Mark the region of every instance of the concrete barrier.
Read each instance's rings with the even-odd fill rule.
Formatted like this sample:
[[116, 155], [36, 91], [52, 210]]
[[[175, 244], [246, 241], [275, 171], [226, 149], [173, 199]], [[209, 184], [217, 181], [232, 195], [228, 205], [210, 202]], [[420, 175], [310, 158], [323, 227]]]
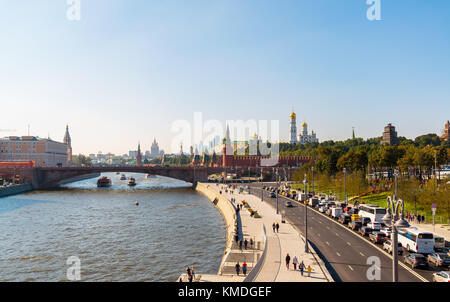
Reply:
[[224, 218], [226, 225], [227, 230], [227, 235], [226, 246], [219, 269], [218, 273], [220, 276], [222, 269], [223, 265], [228, 257], [231, 251], [231, 247], [233, 242], [234, 229], [237, 221], [236, 213], [236, 209], [234, 205], [227, 199], [213, 190], [209, 189], [210, 186], [215, 186], [215, 184], [209, 183], [197, 183], [195, 190], [203, 194], [214, 203], [221, 213]]
[[267, 248], [267, 238], [266, 229], [264, 225], [263, 224], [264, 240], [264, 248], [263, 252], [261, 256], [254, 267], [252, 269], [245, 279], [244, 278], [243, 282], [253, 282], [256, 278], [261, 270], [262, 267], [265, 261]]
[[7, 196], [19, 194], [27, 192], [34, 190], [33, 189], [31, 184], [23, 184], [21, 185], [17, 185], [6, 187], [1, 187], [0, 190], [0, 197], [5, 197]]

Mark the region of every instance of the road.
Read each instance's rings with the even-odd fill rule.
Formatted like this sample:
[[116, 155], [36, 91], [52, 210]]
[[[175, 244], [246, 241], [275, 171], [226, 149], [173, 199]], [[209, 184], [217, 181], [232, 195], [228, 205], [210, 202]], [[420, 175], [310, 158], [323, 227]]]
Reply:
[[[376, 248], [372, 243], [347, 227], [331, 219], [327, 216], [308, 207], [308, 238], [311, 243], [324, 261], [328, 269], [336, 281], [351, 282], [375, 281], [388, 282], [392, 282], [392, 258], [385, 252]], [[288, 200], [293, 201], [292, 199], [279, 195], [279, 200], [278, 204], [280, 213], [285, 212], [285, 217], [299, 229], [304, 234], [305, 226], [304, 224], [305, 206], [297, 202], [293, 202], [294, 208], [286, 208], [284, 203]], [[433, 272], [441, 270], [431, 267], [427, 270], [421, 269], [415, 269], [414, 273], [407, 269], [399, 265], [399, 282], [416, 282], [431, 281]], [[381, 276], [380, 280], [369, 280], [367, 276], [367, 272], [370, 266], [367, 262], [370, 256], [377, 256], [380, 260]], [[264, 197], [264, 201], [269, 203], [276, 208], [276, 198], [270, 198], [270, 192], [262, 190]], [[261, 183], [255, 183], [251, 185], [251, 193], [257, 196], [261, 197]], [[403, 257], [399, 256], [399, 262], [403, 261]], [[376, 245], [381, 248], [383, 245]], [[265, 183], [265, 185], [275, 185]]]

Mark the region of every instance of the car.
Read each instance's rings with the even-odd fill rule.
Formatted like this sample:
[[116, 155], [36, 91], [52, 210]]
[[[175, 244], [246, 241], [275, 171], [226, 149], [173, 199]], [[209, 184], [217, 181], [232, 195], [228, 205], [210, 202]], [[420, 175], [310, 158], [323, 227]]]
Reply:
[[385, 228], [381, 228], [380, 232], [385, 234], [387, 238], [388, 237], [392, 237], [391, 236], [392, 229], [387, 227], [383, 227]]
[[328, 208], [325, 213], [326, 215], [330, 216], [332, 213], [332, 208]]
[[326, 207], [325, 206], [321, 206], [320, 208], [319, 206], [319, 212], [324, 213], [326, 212]]
[[433, 263], [436, 266], [442, 266], [446, 267], [450, 266], [450, 258], [447, 254], [443, 253], [433, 253], [428, 255], [427, 259], [429, 263]]
[[370, 228], [366, 226], [362, 226], [358, 231], [362, 236], [367, 236], [374, 231]]
[[361, 221], [363, 225], [363, 226], [367, 226], [367, 224], [371, 222], [371, 219], [367, 217], [363, 217], [362, 216]]
[[270, 195], [271, 198], [276, 198], [276, 194], [272, 192]]
[[371, 228], [376, 231], [380, 231], [381, 229], [381, 224], [377, 222], [369, 222], [368, 224], [367, 222], [367, 226]]
[[444, 253], [448, 255], [449, 257], [450, 255], [450, 248], [445, 247], [443, 248], [435, 248], [435, 252], [440, 253]]
[[348, 224], [351, 220], [351, 216], [344, 214], [343, 214], [339, 216], [338, 221], [343, 224]]
[[450, 272], [448, 271], [441, 271], [439, 272], [433, 273], [432, 281], [435, 282], [450, 282]]
[[426, 267], [428, 266], [428, 262], [426, 257], [422, 254], [414, 253], [412, 253], [404, 257], [404, 263], [407, 264], [411, 265], [411, 266], [413, 269], [417, 267]]
[[361, 221], [352, 221], [348, 223], [348, 227], [355, 231], [358, 231], [362, 226], [362, 225]]
[[369, 234], [369, 238], [372, 242], [377, 243], [383, 243], [386, 239], [386, 235], [384, 233], [378, 232], [373, 232]]
[[[390, 254], [394, 253], [393, 252], [393, 243], [392, 241], [388, 239], [383, 244], [383, 250], [384, 250]], [[398, 242], [398, 246], [397, 251], [398, 255], [402, 255], [403, 253], [403, 251], [402, 244]]]
[[285, 203], [286, 207], [290, 207], [288, 208], [293, 207], [293, 205], [291, 201], [286, 201], [286, 205]]
[[351, 216], [352, 221], [360, 221], [361, 223], [361, 217], [357, 214], [353, 213]]

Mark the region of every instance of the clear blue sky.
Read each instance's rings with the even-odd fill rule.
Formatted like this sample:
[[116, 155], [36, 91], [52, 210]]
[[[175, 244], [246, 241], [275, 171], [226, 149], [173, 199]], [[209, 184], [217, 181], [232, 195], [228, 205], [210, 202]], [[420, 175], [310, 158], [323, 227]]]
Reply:
[[75, 153], [110, 152], [121, 154], [135, 148], [139, 140], [147, 151], [155, 136], [167, 152], [174, 134], [170, 132], [170, 124], [177, 119], [192, 119], [194, 111], [201, 111], [206, 119], [279, 119], [282, 139], [289, 139], [289, 114], [294, 106], [299, 124], [305, 119], [321, 140], [341, 140], [351, 136], [352, 127], [356, 128], [356, 135], [363, 138], [381, 136], [384, 125], [390, 122], [396, 124], [399, 135], [411, 138], [431, 132], [440, 134], [450, 114], [450, 0], [381, 0], [381, 21], [366, 20], [366, 0], [188, 0], [81, 0], [81, 21], [72, 23], [66, 19], [66, 0], [0, 0], [0, 136], [26, 134], [28, 123], [32, 134], [62, 140], [66, 123], [70, 126]]

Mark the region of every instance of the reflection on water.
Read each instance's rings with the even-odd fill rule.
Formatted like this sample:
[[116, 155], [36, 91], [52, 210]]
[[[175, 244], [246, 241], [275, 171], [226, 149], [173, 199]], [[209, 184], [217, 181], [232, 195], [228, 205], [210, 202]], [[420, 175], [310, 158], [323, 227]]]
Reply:
[[[184, 270], [185, 265], [194, 265], [198, 273], [217, 273], [226, 240], [225, 225], [220, 214], [208, 199], [189, 188], [190, 184], [167, 178], [157, 178], [145, 179], [143, 174], [126, 174], [135, 177], [138, 184], [134, 187], [127, 187], [127, 181], [120, 181], [119, 176], [112, 173], [104, 173], [114, 182], [111, 188], [96, 188], [96, 178], [66, 185], [59, 189], [33, 192], [0, 199], [0, 281], [66, 281], [67, 261], [68, 256], [78, 256], [81, 261], [81, 281], [174, 281]], [[134, 205], [138, 200], [139, 206]]]

